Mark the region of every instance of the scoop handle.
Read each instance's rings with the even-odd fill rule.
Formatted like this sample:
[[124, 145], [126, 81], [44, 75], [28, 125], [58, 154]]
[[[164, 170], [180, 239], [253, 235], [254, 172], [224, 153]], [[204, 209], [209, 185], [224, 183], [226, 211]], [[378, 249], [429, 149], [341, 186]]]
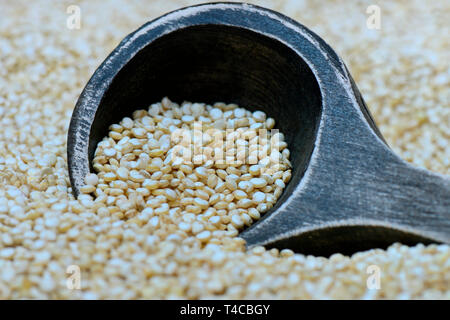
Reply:
[[438, 243], [450, 243], [450, 181], [448, 177], [413, 167], [396, 157], [393, 153], [389, 152], [394, 160], [377, 168], [369, 161], [361, 168], [348, 169], [347, 174], [340, 172], [339, 167], [328, 169], [326, 183], [319, 183], [325, 180], [316, 180], [292, 201], [267, 216], [240, 234], [249, 247], [260, 245], [279, 248], [290, 248], [300, 253], [328, 256], [336, 252], [347, 254], [374, 248], [385, 248], [396, 241], [408, 245]]
[[450, 243], [450, 178], [446, 176], [430, 172], [424, 169], [416, 168], [409, 164], [403, 162], [403, 165], [398, 164], [390, 168], [384, 175], [376, 177], [385, 181], [379, 182], [374, 181], [370, 182], [372, 186], [377, 192], [373, 194], [374, 199], [373, 205], [378, 207], [377, 211], [379, 212], [384, 221], [407, 228], [426, 237], [440, 241]]

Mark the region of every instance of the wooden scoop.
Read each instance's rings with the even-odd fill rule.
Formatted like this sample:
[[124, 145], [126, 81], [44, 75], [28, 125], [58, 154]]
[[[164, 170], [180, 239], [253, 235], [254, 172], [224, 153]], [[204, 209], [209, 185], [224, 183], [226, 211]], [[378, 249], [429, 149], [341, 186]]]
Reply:
[[125, 38], [96, 71], [80, 96], [72, 116], [68, 137], [68, 161], [73, 192], [77, 196], [86, 174], [92, 170], [91, 162], [98, 142], [108, 134], [108, 126], [166, 96], [178, 102], [185, 100], [212, 103], [218, 101], [232, 102], [252, 110], [262, 110], [275, 119], [290, 148], [293, 167], [293, 177], [275, 206], [259, 221], [241, 233], [248, 246], [263, 245], [270, 247], [291, 248], [298, 252], [326, 255], [336, 252], [347, 254], [366, 249], [386, 246], [397, 241], [407, 244], [439, 242], [450, 243], [450, 178], [413, 167], [394, 154], [383, 139], [343, 61], [321, 38], [300, 24], [276, 12], [248, 4], [215, 3], [184, 8], [167, 14], [146, 24]]

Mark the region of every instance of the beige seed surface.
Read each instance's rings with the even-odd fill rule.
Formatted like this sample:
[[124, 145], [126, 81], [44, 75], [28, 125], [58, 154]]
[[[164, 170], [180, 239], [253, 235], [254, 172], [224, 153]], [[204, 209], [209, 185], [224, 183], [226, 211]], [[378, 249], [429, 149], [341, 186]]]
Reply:
[[[72, 197], [67, 173], [66, 136], [71, 113], [78, 96], [94, 70], [124, 36], [144, 23], [170, 10], [201, 1], [124, 1], [109, 3], [95, 1], [76, 1], [82, 11], [81, 30], [66, 29], [67, 7], [75, 2], [21, 1], [2, 2], [0, 12], [0, 214], [0, 298], [66, 298], [70, 299], [107, 298], [366, 298], [431, 298], [450, 299], [450, 249], [448, 245], [408, 246], [393, 245], [386, 250], [372, 250], [347, 257], [336, 254], [327, 259], [258, 247], [247, 252], [233, 225], [258, 219], [266, 207], [234, 208], [215, 191], [226, 190], [225, 181], [208, 177], [203, 191], [208, 194], [210, 207], [200, 213], [184, 213], [162, 203], [168, 193], [159, 194], [142, 208], [142, 201], [157, 189], [174, 189], [186, 180], [186, 208], [198, 198], [206, 200], [204, 192], [197, 195], [196, 172], [170, 177], [165, 164], [155, 158], [167, 152], [167, 141], [156, 136], [145, 145], [148, 156], [126, 159], [126, 154], [140, 146], [140, 139], [151, 139], [140, 130], [130, 131], [135, 125], [131, 116], [123, 125], [111, 126], [109, 136], [116, 142], [129, 135], [120, 146], [103, 145], [106, 158], [99, 158], [97, 168], [107, 171], [95, 187], [96, 197], [86, 194], [77, 200]], [[382, 15], [382, 29], [367, 30], [365, 9], [373, 2], [361, 1], [348, 3], [287, 0], [273, 1], [264, 0], [256, 3], [282, 12], [302, 22], [323, 37], [343, 57], [389, 145], [405, 159], [419, 166], [445, 174], [450, 174], [450, 130], [448, 42], [450, 5], [447, 1], [425, 1], [416, 0], [378, 1]], [[114, 169], [121, 164], [107, 161], [120, 153], [125, 162], [137, 164], [128, 172], [146, 169], [153, 175], [131, 181], [125, 187], [120, 183], [111, 188], [110, 182], [123, 181]], [[381, 272], [381, 290], [367, 290], [367, 267], [377, 265]], [[80, 291], [66, 288], [69, 266], [80, 267], [82, 284]], [[255, 191], [249, 182], [261, 173], [254, 167], [247, 178], [242, 176], [236, 191], [251, 193]], [[159, 105], [154, 105], [141, 120], [144, 126], [156, 126], [154, 116], [161, 112]], [[269, 129], [277, 125], [271, 115], [252, 114]], [[289, 181], [291, 173], [287, 171], [272, 183], [280, 188]], [[189, 111], [193, 118], [202, 113], [202, 106], [192, 105]], [[223, 130], [229, 122], [219, 118], [212, 125]], [[227, 224], [225, 234], [218, 226]], [[245, 209], [247, 213], [240, 215], [238, 209]]]

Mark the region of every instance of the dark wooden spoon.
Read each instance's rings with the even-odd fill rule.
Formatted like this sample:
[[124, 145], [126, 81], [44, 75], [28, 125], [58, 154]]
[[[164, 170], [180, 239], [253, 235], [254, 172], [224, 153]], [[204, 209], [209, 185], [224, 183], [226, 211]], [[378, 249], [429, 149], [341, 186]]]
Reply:
[[298, 252], [326, 255], [336, 252], [351, 253], [369, 248], [384, 247], [396, 241], [407, 244], [439, 242], [450, 243], [450, 178], [413, 167], [394, 154], [383, 139], [343, 61], [321, 38], [300, 24], [278, 13], [248, 4], [215, 3], [184, 8], [170, 13], [148, 23], [125, 38], [96, 71], [80, 96], [72, 116], [68, 137], [68, 156], [70, 177], [74, 193], [77, 197], [85, 175], [92, 170], [91, 162], [98, 142], [108, 133], [108, 126], [166, 96], [178, 102], [185, 100], [212, 103], [216, 101], [234, 102], [246, 108], [262, 110], [276, 119], [278, 128], [285, 134], [291, 153], [293, 177], [275, 206], [259, 221], [241, 233], [248, 246], [288, 247]]

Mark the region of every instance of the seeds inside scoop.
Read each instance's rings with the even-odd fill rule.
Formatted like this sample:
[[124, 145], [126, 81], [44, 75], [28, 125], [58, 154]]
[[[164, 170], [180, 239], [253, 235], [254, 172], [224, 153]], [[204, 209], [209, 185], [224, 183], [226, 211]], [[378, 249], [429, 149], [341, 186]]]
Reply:
[[109, 134], [98, 144], [93, 161], [93, 166], [97, 173], [87, 175], [81, 192], [95, 195], [98, 201], [102, 201], [110, 214], [141, 223], [149, 223], [152, 217], [166, 216], [182, 231], [196, 235], [199, 240], [208, 241], [212, 236], [237, 235], [240, 229], [251, 224], [274, 205], [291, 177], [290, 153], [284, 140], [284, 135], [274, 128], [275, 121], [261, 111], [252, 112], [233, 104], [217, 103], [213, 105], [185, 102], [179, 105], [165, 98], [159, 103], [152, 104], [148, 110], [138, 110], [133, 113], [133, 119], [126, 117], [118, 124], [111, 125]]

